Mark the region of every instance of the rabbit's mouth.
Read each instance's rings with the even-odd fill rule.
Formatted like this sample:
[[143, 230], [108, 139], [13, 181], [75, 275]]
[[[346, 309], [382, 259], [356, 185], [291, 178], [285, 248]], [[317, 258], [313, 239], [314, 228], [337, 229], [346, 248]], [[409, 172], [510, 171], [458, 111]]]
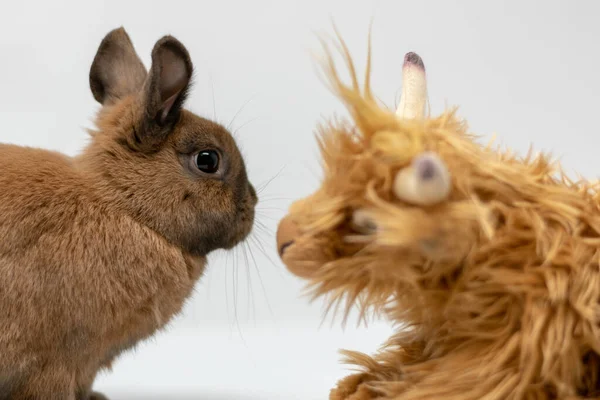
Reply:
[[245, 240], [249, 236], [252, 231], [254, 223], [254, 208], [251, 208], [237, 219], [236, 227], [233, 232], [225, 249], [230, 249], [234, 247]]
[[249, 236], [253, 229], [255, 216], [255, 209], [258, 199], [256, 192], [253, 186], [249, 182], [246, 198], [243, 204], [238, 208], [235, 225], [236, 227], [233, 231], [232, 239], [229, 248], [231, 248], [243, 241]]
[[229, 250], [233, 248], [245, 240], [251, 233], [254, 225], [255, 213], [255, 207], [257, 203], [257, 199], [256, 194], [252, 185], [249, 185], [249, 189], [245, 200], [237, 209], [234, 219], [226, 230], [224, 231], [227, 232], [223, 237], [222, 242], [222, 248]]
[[199, 226], [200, 231], [196, 233], [192, 246], [194, 254], [199, 254], [206, 255], [211, 252], [219, 249], [230, 250], [245, 240], [250, 234], [253, 228], [255, 216], [255, 208], [257, 201], [256, 194], [251, 184], [245, 195], [243, 201], [239, 203], [234, 212], [230, 212], [223, 215], [216, 215], [213, 213], [207, 213], [200, 217], [201, 224]]

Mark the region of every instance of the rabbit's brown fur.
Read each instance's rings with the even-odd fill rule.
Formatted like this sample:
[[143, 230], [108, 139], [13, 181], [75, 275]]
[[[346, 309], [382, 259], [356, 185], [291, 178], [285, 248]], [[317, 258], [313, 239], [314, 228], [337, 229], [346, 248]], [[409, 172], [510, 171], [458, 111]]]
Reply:
[[[0, 399], [76, 399], [101, 398], [90, 390], [98, 369], [109, 366], [120, 353], [153, 334], [179, 312], [205, 267], [207, 253], [218, 248], [231, 248], [247, 236], [253, 223], [256, 194], [247, 177], [243, 160], [230, 134], [221, 126], [181, 109], [192, 76], [192, 66], [187, 52], [181, 43], [169, 36], [158, 41], [152, 52], [152, 66], [148, 74], [137, 56], [126, 32], [121, 28], [109, 33], [102, 42], [90, 73], [90, 85], [96, 99], [103, 104], [89, 146], [76, 158], [45, 150], [0, 144], [0, 323]], [[206, 149], [216, 149], [221, 156], [219, 172], [211, 175], [194, 169], [193, 154]]]

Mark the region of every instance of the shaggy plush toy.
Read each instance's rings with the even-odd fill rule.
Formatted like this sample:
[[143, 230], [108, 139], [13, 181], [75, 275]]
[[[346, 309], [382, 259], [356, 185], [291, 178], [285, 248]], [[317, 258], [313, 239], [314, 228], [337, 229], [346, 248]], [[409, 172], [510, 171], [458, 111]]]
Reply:
[[600, 337], [600, 218], [598, 184], [570, 181], [546, 155], [519, 157], [480, 145], [453, 111], [434, 118], [424, 113], [427, 97], [424, 65], [419, 56], [410, 52], [405, 58], [402, 101], [396, 111], [379, 104], [369, 87], [369, 67], [364, 84], [359, 84], [350, 56], [342, 41], [341, 49], [353, 78], [350, 85], [343, 84], [329, 56], [325, 65], [333, 89], [350, 111], [351, 120], [331, 123], [321, 128], [320, 143], [325, 174], [321, 187], [306, 199], [295, 202], [278, 228], [278, 246], [283, 261], [292, 273], [307, 279], [316, 296], [328, 294], [331, 304], [359, 305], [363, 316], [367, 310], [383, 312], [398, 325], [397, 333], [373, 356], [346, 351], [347, 362], [357, 365], [361, 371], [340, 381], [329, 397], [335, 400], [396, 399], [599, 399]]

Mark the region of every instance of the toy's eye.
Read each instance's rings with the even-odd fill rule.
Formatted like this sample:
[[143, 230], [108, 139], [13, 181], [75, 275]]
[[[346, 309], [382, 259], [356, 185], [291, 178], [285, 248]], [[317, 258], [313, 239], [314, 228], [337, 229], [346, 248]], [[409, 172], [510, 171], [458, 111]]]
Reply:
[[203, 150], [196, 154], [194, 158], [195, 165], [200, 171], [208, 174], [212, 174], [216, 173], [219, 169], [220, 161], [219, 152], [212, 150]]

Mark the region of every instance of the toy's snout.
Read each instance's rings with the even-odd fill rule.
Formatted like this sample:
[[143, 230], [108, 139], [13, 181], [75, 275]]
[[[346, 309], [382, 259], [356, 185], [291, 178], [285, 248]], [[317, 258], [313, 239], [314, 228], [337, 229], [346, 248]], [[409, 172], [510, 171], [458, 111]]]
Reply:
[[283, 258], [285, 251], [292, 245], [293, 245], [300, 232], [295, 222], [288, 215], [282, 219], [279, 223], [276, 236], [277, 246], [278, 252], [280, 257]]

